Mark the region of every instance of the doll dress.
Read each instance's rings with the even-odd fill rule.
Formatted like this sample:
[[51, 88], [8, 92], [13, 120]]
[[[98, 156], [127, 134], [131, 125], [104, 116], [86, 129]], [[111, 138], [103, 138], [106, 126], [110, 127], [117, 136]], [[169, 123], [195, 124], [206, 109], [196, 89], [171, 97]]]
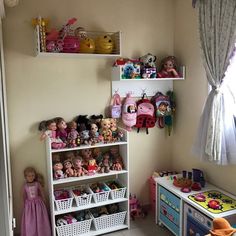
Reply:
[[35, 184], [30, 186], [26, 184], [24, 186], [24, 206], [22, 218], [21, 223], [21, 236], [51, 236], [51, 229], [47, 210], [45, 205], [40, 195], [39, 183], [35, 181]]

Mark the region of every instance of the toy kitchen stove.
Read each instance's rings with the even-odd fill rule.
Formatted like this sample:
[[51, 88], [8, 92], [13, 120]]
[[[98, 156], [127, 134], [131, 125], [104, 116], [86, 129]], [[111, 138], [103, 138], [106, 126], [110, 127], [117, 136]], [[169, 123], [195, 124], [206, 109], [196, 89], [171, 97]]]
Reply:
[[[184, 221], [185, 234], [183, 235], [190, 236], [202, 236], [208, 234], [210, 229], [212, 228], [212, 220], [217, 217], [223, 217], [230, 221], [234, 221], [236, 216], [232, 217], [230, 211], [236, 210], [236, 200], [225, 194], [217, 190], [211, 190], [207, 191], [194, 194], [189, 194], [188, 199], [195, 203], [195, 207], [189, 205], [189, 204], [185, 203], [184, 205], [185, 223]], [[207, 217], [203, 212], [205, 211], [210, 212]]]

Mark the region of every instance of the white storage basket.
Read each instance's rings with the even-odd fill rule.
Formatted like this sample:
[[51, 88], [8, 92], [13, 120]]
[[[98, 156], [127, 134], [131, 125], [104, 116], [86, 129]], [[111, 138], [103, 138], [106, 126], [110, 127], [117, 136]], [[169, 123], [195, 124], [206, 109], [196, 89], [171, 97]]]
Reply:
[[[71, 209], [69, 208], [72, 208], [73, 198], [72, 194], [70, 190], [65, 190], [68, 191], [69, 193], [69, 198], [62, 199], [60, 200], [56, 200], [54, 195], [54, 200], [57, 212], [58, 211]], [[60, 190], [56, 190], [56, 191], [60, 191]], [[61, 190], [61, 191], [65, 191], [63, 190]]]
[[127, 211], [122, 211], [124, 212], [114, 213], [116, 214], [105, 215], [95, 218], [93, 218], [93, 222], [94, 224], [95, 230], [100, 230], [108, 228], [113, 227], [120, 225], [123, 225], [124, 223]]
[[107, 201], [109, 197], [110, 189], [106, 184], [102, 183], [100, 184], [103, 185], [104, 185], [107, 190], [108, 188], [108, 191], [105, 191], [97, 193], [93, 192], [93, 196], [95, 203], [104, 202], [102, 201]]
[[82, 234], [88, 233], [90, 231], [92, 219], [87, 219], [89, 220], [86, 220], [74, 223], [61, 226], [57, 226], [56, 228], [57, 234], [59, 236], [76, 236]]
[[[77, 186], [79, 187], [74, 187], [72, 190], [72, 193], [76, 203], [77, 208], [78, 207], [88, 205], [92, 202], [91, 201], [93, 194], [92, 190], [87, 186]], [[73, 192], [74, 190], [78, 190], [86, 192], [87, 193], [80, 196], [78, 196]]]
[[[109, 188], [111, 189], [110, 194], [110, 195], [113, 200], [121, 198], [124, 198], [125, 196], [126, 191], [126, 187], [123, 187], [119, 182], [115, 181], [114, 182], [120, 187], [115, 189]], [[108, 184], [108, 187], [110, 187], [109, 183], [112, 183], [110, 182], [106, 183]]]

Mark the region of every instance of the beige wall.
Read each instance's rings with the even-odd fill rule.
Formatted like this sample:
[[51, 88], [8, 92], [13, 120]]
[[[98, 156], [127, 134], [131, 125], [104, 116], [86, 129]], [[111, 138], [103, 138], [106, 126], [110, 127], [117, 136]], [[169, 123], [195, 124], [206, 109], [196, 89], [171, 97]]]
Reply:
[[196, 134], [197, 128], [203, 105], [205, 101], [207, 93], [207, 86], [205, 74], [200, 59], [201, 54], [200, 50], [197, 29], [198, 22], [197, 21], [197, 10], [192, 9], [190, 1], [183, 0], [175, 1], [175, 46], [175, 53], [186, 66], [187, 70], [186, 80], [182, 82], [175, 82], [174, 87], [177, 97], [177, 102], [178, 106], [177, 111], [177, 119], [172, 152], [172, 167], [181, 170], [185, 169], [190, 170], [194, 167], [202, 169], [204, 172], [208, 181], [236, 195], [235, 173], [236, 169], [236, 165], [228, 166], [216, 166], [209, 163], [200, 162], [192, 155], [191, 150]]
[[[14, 214], [17, 218], [18, 232], [19, 228], [22, 205], [21, 187], [24, 180], [22, 172], [27, 165], [35, 165], [40, 172], [46, 177], [45, 145], [39, 141], [39, 134], [37, 130], [38, 123], [42, 120], [58, 116], [62, 116], [68, 121], [80, 114], [98, 114], [103, 113], [105, 108], [109, 103], [111, 90], [110, 83], [110, 71], [113, 60], [109, 59], [74, 57], [34, 57], [34, 34], [30, 22], [32, 18], [39, 15], [51, 18], [51, 26], [60, 26], [66, 22], [69, 17], [78, 17], [78, 25], [83, 26], [89, 30], [112, 31], [122, 30], [122, 49], [124, 57], [137, 57], [150, 52], [160, 57], [173, 53], [174, 32], [173, 27], [174, 14], [173, 7], [173, 0], [149, 0], [145, 1], [139, 0], [101, 0], [97, 1], [89, 0], [49, 0], [22, 0], [18, 6], [7, 10], [7, 16], [3, 22], [7, 93], [10, 136], [10, 150], [11, 154], [14, 207]], [[156, 129], [150, 130], [149, 136], [144, 133], [138, 134], [134, 131], [130, 135], [130, 191], [137, 194], [144, 203], [148, 203], [149, 198], [147, 180], [154, 170], [170, 168], [170, 150], [172, 137], [167, 137], [164, 130]], [[185, 83], [181, 83], [179, 89], [181, 89], [181, 84], [186, 87]], [[188, 77], [186, 84], [190, 82]]]

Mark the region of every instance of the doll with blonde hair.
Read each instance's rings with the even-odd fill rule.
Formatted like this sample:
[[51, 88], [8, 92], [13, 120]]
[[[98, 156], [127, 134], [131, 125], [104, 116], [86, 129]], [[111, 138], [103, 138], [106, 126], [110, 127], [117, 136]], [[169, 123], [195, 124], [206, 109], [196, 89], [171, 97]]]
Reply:
[[45, 198], [43, 188], [43, 179], [42, 175], [38, 174], [33, 167], [27, 167], [24, 171], [25, 183], [23, 189], [23, 193], [24, 205], [21, 223], [21, 236], [51, 236], [51, 228], [48, 215], [47, 209], [45, 203]]

